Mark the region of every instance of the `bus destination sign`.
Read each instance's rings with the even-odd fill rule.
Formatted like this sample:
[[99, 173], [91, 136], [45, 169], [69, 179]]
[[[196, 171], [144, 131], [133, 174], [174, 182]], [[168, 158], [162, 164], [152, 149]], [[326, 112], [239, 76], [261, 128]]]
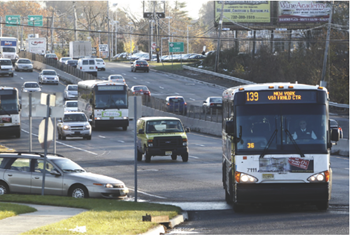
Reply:
[[102, 85], [104, 86], [98, 85], [97, 88], [98, 91], [104, 91], [108, 90], [117, 91], [123, 91], [124, 89], [124, 85]]
[[284, 91], [246, 91], [245, 94], [246, 98], [245, 99], [245, 103], [248, 104], [260, 104], [265, 103], [263, 104], [276, 103], [315, 103], [317, 100], [317, 95], [316, 91], [298, 90], [288, 90]]

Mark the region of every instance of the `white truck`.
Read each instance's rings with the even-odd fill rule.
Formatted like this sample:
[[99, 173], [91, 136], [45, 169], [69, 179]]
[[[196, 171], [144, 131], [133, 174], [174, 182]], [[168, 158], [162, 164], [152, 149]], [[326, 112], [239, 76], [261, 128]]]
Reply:
[[26, 51], [32, 53], [37, 54], [44, 55], [46, 51], [46, 38], [28, 38], [26, 41], [27, 45], [26, 46]]
[[15, 62], [19, 57], [17, 53], [17, 48], [18, 42], [17, 38], [13, 37], [0, 37], [0, 58], [7, 58], [11, 59], [12, 63], [14, 64]]
[[90, 41], [72, 41], [70, 42], [69, 43], [69, 57], [76, 59], [83, 58], [88, 56], [92, 56], [92, 46]]

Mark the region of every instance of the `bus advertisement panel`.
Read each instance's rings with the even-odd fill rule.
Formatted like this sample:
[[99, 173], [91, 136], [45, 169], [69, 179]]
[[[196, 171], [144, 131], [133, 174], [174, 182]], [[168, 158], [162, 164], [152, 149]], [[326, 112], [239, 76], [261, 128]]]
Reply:
[[126, 131], [129, 124], [128, 99], [128, 87], [123, 83], [114, 83], [102, 81], [94, 80], [90, 80], [86, 81], [82, 81], [78, 83], [78, 109], [84, 112], [89, 119], [92, 126], [96, 128], [103, 127], [121, 127]]
[[330, 165], [330, 149], [333, 141], [339, 141], [339, 130], [330, 128], [329, 121], [327, 89], [317, 86], [283, 83], [269, 83], [271, 84], [248, 85], [227, 89], [223, 94], [223, 180], [226, 202], [233, 203], [235, 211], [242, 211], [247, 204], [266, 203], [307, 203], [315, 205], [320, 209], [324, 210], [328, 208], [328, 204], [331, 194], [332, 172]]

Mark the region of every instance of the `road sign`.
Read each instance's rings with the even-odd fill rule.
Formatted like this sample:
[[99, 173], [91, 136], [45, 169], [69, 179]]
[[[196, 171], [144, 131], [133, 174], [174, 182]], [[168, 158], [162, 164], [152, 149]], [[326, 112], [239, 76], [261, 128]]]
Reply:
[[99, 51], [102, 52], [108, 52], [108, 44], [99, 44]]
[[41, 15], [28, 15], [28, 24], [29, 26], [33, 26], [33, 22], [34, 22], [34, 26], [38, 26], [42, 27], [43, 25], [43, 16]]
[[48, 117], [48, 127], [47, 131], [45, 131], [45, 119], [42, 120], [39, 126], [38, 139], [39, 143], [40, 143], [42, 148], [44, 149], [45, 148], [44, 144], [45, 140], [44, 141], [45, 132], [48, 132], [47, 133], [47, 148], [49, 147], [53, 139], [53, 125], [50, 117]]
[[5, 22], [6, 22], [5, 26], [16, 26], [20, 25], [20, 15], [6, 15], [5, 18]]
[[184, 43], [182, 42], [170, 42], [169, 45], [169, 52], [173, 52], [171, 53], [178, 52], [184, 52]]
[[154, 51], [155, 50], [157, 46], [155, 42], [152, 42], [151, 48], [152, 46], [152, 51]]

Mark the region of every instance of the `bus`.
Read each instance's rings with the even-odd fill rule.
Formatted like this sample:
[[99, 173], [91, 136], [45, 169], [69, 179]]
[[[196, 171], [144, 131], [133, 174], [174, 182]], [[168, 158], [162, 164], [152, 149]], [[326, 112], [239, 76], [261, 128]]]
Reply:
[[[248, 205], [267, 204], [284, 204], [288, 203], [316, 205], [319, 210], [327, 210], [331, 196], [332, 180], [332, 170], [330, 164], [330, 149], [340, 138], [338, 129], [330, 129], [328, 103], [328, 91], [324, 87], [294, 83], [269, 83], [238, 86], [226, 89], [222, 94], [223, 102], [222, 141], [223, 145], [222, 166], [222, 178], [226, 202], [233, 205], [234, 212], [242, 212]], [[302, 135], [301, 127], [307, 128]]]
[[19, 139], [21, 135], [20, 116], [20, 107], [18, 89], [13, 87], [7, 87], [1, 86], [0, 89], [0, 134], [8, 136], [14, 136]]
[[86, 115], [91, 123], [92, 127], [96, 128], [107, 127], [122, 127], [125, 132], [129, 124], [128, 111], [128, 87], [123, 83], [119, 83], [109, 82], [98, 80], [87, 80], [78, 82], [78, 110], [83, 111]]

